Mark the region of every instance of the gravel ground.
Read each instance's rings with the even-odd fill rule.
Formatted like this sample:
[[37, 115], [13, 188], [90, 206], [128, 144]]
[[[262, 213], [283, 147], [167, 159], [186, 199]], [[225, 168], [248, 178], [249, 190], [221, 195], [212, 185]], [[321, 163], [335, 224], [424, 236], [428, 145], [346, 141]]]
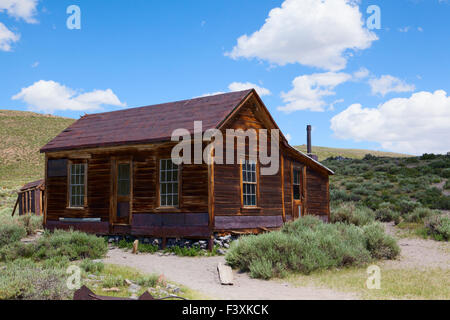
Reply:
[[[416, 238], [401, 238], [397, 240], [401, 250], [400, 257], [396, 260], [384, 262], [384, 265], [396, 268], [411, 268], [424, 269], [435, 268], [450, 269], [450, 242], [440, 242], [432, 240]], [[393, 224], [394, 223], [385, 223], [386, 232], [394, 236], [398, 233]]]
[[339, 292], [332, 290], [313, 287], [295, 287], [289, 284], [276, 281], [267, 281], [251, 278], [246, 274], [233, 271], [234, 279], [234, 285], [230, 286], [222, 286], [219, 282], [217, 268], [219, 262], [225, 263], [223, 256], [209, 257], [198, 257], [194, 258], [188, 257], [168, 256], [164, 256], [145, 254], [134, 255], [119, 249], [113, 249], [109, 251], [107, 258], [103, 262], [133, 267], [143, 272], [163, 274], [168, 279], [188, 287], [214, 299], [235, 300], [245, 299], [288, 300], [325, 300], [340, 299], [347, 300], [360, 298], [355, 294]]

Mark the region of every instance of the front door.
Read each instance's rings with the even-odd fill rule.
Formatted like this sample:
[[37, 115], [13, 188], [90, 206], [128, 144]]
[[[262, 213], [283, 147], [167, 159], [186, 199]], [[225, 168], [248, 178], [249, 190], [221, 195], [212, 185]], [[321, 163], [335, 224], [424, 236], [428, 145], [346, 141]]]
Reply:
[[114, 174], [113, 175], [113, 207], [112, 209], [113, 223], [118, 224], [130, 224], [131, 222], [132, 200], [131, 202], [132, 194], [132, 164], [130, 160], [114, 160], [113, 163]]

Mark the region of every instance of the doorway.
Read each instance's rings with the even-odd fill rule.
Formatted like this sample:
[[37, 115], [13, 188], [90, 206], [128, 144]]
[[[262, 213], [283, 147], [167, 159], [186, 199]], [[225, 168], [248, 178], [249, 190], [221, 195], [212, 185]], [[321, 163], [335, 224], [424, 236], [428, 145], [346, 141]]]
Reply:
[[125, 224], [127, 225], [131, 223], [132, 201], [132, 188], [133, 182], [132, 171], [132, 164], [131, 160], [118, 160], [114, 159], [112, 169], [113, 169], [112, 198], [112, 220], [114, 224]]

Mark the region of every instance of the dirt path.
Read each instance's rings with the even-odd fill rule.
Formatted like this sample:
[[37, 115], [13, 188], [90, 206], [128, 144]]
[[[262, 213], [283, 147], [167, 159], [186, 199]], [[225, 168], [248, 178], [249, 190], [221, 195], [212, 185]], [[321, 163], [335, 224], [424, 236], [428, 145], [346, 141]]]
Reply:
[[103, 262], [133, 267], [143, 272], [163, 274], [169, 279], [204, 294], [209, 297], [217, 299], [233, 300], [246, 299], [289, 300], [300, 299], [307, 300], [358, 299], [359, 295], [339, 292], [332, 290], [313, 287], [295, 287], [289, 284], [276, 281], [268, 281], [252, 279], [246, 274], [234, 272], [234, 286], [223, 286], [219, 283], [217, 269], [218, 262], [224, 262], [223, 256], [215, 257], [200, 257], [196, 258], [171, 256], [163, 256], [147, 254], [132, 255], [131, 253], [123, 251], [119, 249], [113, 249], [109, 251], [107, 258]]
[[[396, 260], [384, 262], [384, 265], [395, 268], [411, 268], [424, 269], [435, 268], [450, 269], [450, 242], [442, 242], [417, 238], [396, 238], [401, 249], [400, 257]], [[385, 226], [387, 233], [395, 237], [400, 232], [394, 228], [393, 223], [386, 223]]]
[[[240, 273], [233, 271], [235, 284], [231, 286], [221, 286], [216, 269], [219, 262], [224, 262], [224, 257], [200, 257], [196, 258], [145, 254], [134, 255], [119, 249], [111, 249], [103, 262], [132, 267], [146, 273], [154, 273], [163, 274], [169, 279], [199, 292], [211, 298], [228, 300], [251, 299], [313, 300], [352, 299], [360, 299], [358, 294], [341, 292], [329, 289], [307, 286], [300, 287], [280, 281], [267, 281], [250, 278], [247, 273]], [[385, 267], [396, 269], [425, 269], [435, 268], [450, 269], [450, 243], [414, 238], [398, 238], [398, 232], [392, 224], [385, 224], [386, 231], [397, 238], [402, 253], [397, 260], [382, 262]]]

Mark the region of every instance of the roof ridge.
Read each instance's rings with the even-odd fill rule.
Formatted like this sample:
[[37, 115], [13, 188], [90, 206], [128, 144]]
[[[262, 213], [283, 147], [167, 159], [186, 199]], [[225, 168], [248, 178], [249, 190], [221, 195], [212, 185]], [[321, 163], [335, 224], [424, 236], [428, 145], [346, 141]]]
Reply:
[[214, 94], [186, 99], [166, 102], [142, 106], [127, 108], [117, 110], [102, 112], [88, 114], [86, 113], [81, 117], [79, 118], [85, 118], [91, 116], [107, 114], [126, 111], [146, 108], [153, 107], [157, 107], [171, 104], [180, 103], [186, 103], [188, 102], [202, 100], [210, 98], [222, 96], [242, 93], [246, 92], [250, 92], [255, 89], [248, 89], [244, 90], [236, 91], [222, 93]]

